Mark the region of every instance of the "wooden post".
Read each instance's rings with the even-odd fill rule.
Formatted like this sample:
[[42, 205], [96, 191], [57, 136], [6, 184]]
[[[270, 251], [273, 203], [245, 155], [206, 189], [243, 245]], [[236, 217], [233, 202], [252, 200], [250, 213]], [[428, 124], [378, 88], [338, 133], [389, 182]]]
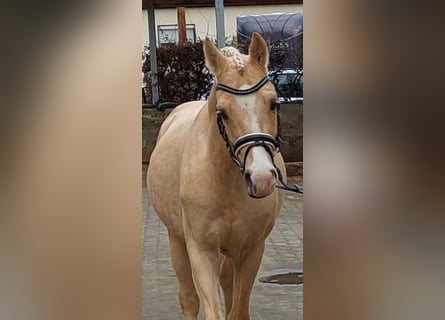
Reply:
[[177, 13], [178, 33], [178, 44], [179, 46], [183, 46], [186, 41], [186, 26], [185, 11], [185, 7], [178, 7], [177, 9]]

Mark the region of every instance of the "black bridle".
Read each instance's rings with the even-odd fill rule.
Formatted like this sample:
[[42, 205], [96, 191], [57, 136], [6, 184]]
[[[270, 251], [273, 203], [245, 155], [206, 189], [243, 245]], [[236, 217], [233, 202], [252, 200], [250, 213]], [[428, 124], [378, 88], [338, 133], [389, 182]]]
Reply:
[[[281, 134], [281, 126], [279, 110], [280, 104], [278, 103], [276, 108], [277, 116], [277, 133], [276, 137], [266, 133], [251, 133], [241, 136], [232, 144], [227, 134], [225, 127], [222, 113], [217, 112], [217, 123], [219, 131], [225, 143], [227, 149], [231, 158], [244, 175], [245, 169], [245, 165], [248, 154], [253, 147], [260, 146], [264, 148], [267, 151], [271, 158], [272, 163], [277, 173], [277, 177], [279, 182], [276, 187], [281, 189], [303, 194], [303, 189], [296, 185], [292, 186], [285, 183], [281, 172], [274, 162], [274, 153], [280, 152]], [[257, 91], [270, 81], [269, 77], [267, 75], [255, 85], [247, 89], [237, 89], [221, 84], [216, 84], [216, 90], [221, 90], [236, 95], [245, 95], [253, 93]], [[245, 152], [243, 162], [239, 159], [238, 154], [243, 148], [247, 148]]]

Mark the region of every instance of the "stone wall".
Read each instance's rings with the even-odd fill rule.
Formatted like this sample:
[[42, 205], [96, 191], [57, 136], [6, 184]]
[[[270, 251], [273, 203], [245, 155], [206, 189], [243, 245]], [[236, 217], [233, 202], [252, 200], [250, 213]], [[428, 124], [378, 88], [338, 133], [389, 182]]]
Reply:
[[281, 116], [282, 136], [283, 140], [281, 144], [281, 151], [283, 155], [285, 162], [303, 162], [303, 104], [291, 103], [293, 104], [281, 104]]
[[142, 117], [142, 159], [143, 163], [148, 163], [152, 152], [155, 146], [159, 129], [161, 125], [172, 109], [167, 109], [164, 111], [159, 111], [156, 109], [144, 109]]
[[[303, 162], [303, 104], [282, 104], [281, 109], [281, 115], [282, 135], [283, 139], [281, 147], [281, 151], [286, 162]], [[152, 151], [155, 145], [159, 129], [162, 123], [169, 113], [170, 113], [171, 109], [162, 112], [155, 109], [145, 109], [143, 112], [143, 121], [142, 136], [143, 145], [142, 160], [144, 163], [148, 162]]]

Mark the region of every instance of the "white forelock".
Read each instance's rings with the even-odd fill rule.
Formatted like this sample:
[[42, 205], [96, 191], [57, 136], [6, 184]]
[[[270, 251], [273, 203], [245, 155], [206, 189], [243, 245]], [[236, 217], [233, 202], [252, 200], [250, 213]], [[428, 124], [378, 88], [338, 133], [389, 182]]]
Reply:
[[233, 47], [225, 47], [221, 49], [221, 51], [225, 57], [230, 58], [232, 58], [231, 61], [239, 70], [242, 70], [245, 66], [245, 55], [241, 54], [238, 49], [237, 49]]

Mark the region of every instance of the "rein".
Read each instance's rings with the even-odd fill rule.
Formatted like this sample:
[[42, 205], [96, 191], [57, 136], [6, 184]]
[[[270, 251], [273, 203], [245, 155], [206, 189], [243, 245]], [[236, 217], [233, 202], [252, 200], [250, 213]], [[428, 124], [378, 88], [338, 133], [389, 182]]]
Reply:
[[[240, 169], [242, 173], [244, 173], [246, 160], [249, 152], [253, 147], [260, 146], [264, 148], [269, 154], [273, 165], [276, 170], [279, 183], [276, 188], [303, 194], [303, 189], [296, 185], [292, 186], [285, 183], [281, 172], [274, 162], [274, 153], [280, 152], [281, 134], [281, 126], [279, 110], [280, 104], [278, 103], [276, 108], [277, 112], [277, 136], [275, 137], [265, 133], [250, 133], [240, 137], [232, 144], [227, 134], [224, 123], [222, 114], [217, 111], [217, 123], [219, 131], [225, 143], [227, 149], [231, 158]], [[216, 90], [221, 90], [236, 95], [245, 95], [253, 93], [257, 91], [270, 81], [269, 77], [267, 75], [251, 88], [240, 90], [221, 84], [216, 84]], [[238, 153], [245, 147], [247, 148], [242, 162], [239, 158]]]

